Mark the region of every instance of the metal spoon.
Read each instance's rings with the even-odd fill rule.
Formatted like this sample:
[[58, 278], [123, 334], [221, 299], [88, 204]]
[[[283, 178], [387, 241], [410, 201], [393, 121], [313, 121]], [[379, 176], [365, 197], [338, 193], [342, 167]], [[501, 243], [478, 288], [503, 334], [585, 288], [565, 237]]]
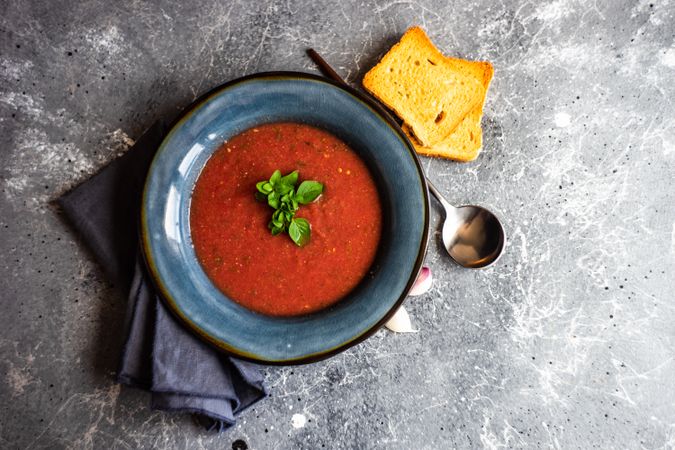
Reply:
[[446, 200], [432, 182], [427, 177], [427, 183], [429, 190], [436, 198], [443, 207], [445, 212], [445, 219], [442, 230], [442, 240], [445, 248], [454, 261], [464, 267], [471, 268], [481, 268], [493, 264], [502, 254], [506, 240], [505, 232], [498, 218], [490, 211], [480, 206], [470, 205], [455, 207]]
[[[502, 254], [506, 240], [505, 232], [498, 218], [490, 211], [480, 206], [470, 205], [456, 207], [450, 204], [427, 177], [427, 184], [431, 193], [435, 196], [444, 208], [446, 218], [443, 226], [442, 235], [443, 244], [451, 258], [461, 266], [469, 268], [481, 268], [493, 264]], [[315, 50], [309, 48], [307, 52], [310, 57], [328, 77], [342, 84], [348, 85]]]

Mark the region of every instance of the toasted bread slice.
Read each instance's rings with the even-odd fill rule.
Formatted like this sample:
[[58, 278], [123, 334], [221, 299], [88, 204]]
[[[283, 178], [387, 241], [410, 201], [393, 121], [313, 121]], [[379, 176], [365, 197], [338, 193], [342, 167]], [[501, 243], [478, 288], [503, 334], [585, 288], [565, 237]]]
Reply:
[[456, 69], [433, 44], [421, 28], [413, 27], [408, 30], [397, 44], [393, 46], [377, 65], [366, 74], [363, 81], [364, 87], [392, 110], [408, 124], [412, 133], [423, 146], [430, 147], [440, 142], [454, 131], [466, 115], [481, 103], [484, 96], [485, 87], [476, 78]]
[[[442, 157], [465, 162], [475, 160], [482, 148], [482, 131], [481, 124], [483, 107], [486, 96], [485, 94], [479, 104], [468, 114], [451, 134], [440, 142], [432, 146], [423, 146], [415, 138], [407, 125], [403, 125], [403, 129], [410, 138], [417, 152], [424, 155]], [[477, 79], [484, 85], [486, 95], [495, 70], [489, 62], [473, 62], [446, 56], [445, 61], [455, 69], [471, 75]]]

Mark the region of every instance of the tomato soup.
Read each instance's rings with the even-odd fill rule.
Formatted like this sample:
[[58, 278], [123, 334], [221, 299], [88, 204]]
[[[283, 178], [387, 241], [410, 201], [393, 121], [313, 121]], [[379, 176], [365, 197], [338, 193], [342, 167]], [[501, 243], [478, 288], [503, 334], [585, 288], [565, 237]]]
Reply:
[[[276, 123], [258, 126], [241, 133], [222, 145], [207, 162], [195, 185], [190, 207], [190, 227], [195, 252], [204, 270], [213, 283], [231, 299], [256, 312], [276, 316], [291, 316], [313, 312], [334, 304], [352, 290], [365, 277], [374, 259], [381, 234], [382, 210], [376, 186], [365, 164], [349, 146], [328, 132], [304, 124], [292, 123]], [[268, 226], [274, 209], [265, 202], [256, 199], [256, 183], [268, 179], [277, 168], [285, 175], [297, 169], [299, 176], [298, 185], [304, 180], [314, 180], [324, 184], [323, 194], [314, 202], [299, 207], [295, 217], [307, 219], [311, 225], [311, 236], [308, 243], [300, 248], [285, 232], [273, 237]]]

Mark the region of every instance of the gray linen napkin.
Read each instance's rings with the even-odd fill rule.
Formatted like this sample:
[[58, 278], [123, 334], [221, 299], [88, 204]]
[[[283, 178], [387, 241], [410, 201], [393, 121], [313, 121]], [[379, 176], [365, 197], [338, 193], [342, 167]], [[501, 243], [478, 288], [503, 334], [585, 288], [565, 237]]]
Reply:
[[210, 429], [224, 430], [235, 423], [235, 415], [267, 395], [259, 366], [226, 356], [200, 340], [181, 325], [167, 309], [154, 290], [138, 250], [138, 220], [143, 184], [153, 156], [169, 127], [168, 122], [158, 122], [147, 131], [126, 154], [115, 160], [94, 176], [58, 199], [59, 204], [75, 229], [86, 243], [113, 283], [129, 294], [125, 329], [126, 337], [117, 380], [124, 384], [149, 390], [152, 394], [152, 408], [164, 410], [195, 413], [200, 416], [200, 422]]

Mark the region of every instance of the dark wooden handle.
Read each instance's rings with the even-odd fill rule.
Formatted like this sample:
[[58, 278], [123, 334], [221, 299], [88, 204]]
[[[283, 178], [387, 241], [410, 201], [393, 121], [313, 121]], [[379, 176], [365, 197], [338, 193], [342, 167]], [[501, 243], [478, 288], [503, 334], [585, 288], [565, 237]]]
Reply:
[[340, 77], [337, 73], [314, 49], [311, 48], [307, 50], [307, 53], [312, 60], [316, 63], [322, 73], [326, 76], [344, 85], [347, 85], [346, 81]]

